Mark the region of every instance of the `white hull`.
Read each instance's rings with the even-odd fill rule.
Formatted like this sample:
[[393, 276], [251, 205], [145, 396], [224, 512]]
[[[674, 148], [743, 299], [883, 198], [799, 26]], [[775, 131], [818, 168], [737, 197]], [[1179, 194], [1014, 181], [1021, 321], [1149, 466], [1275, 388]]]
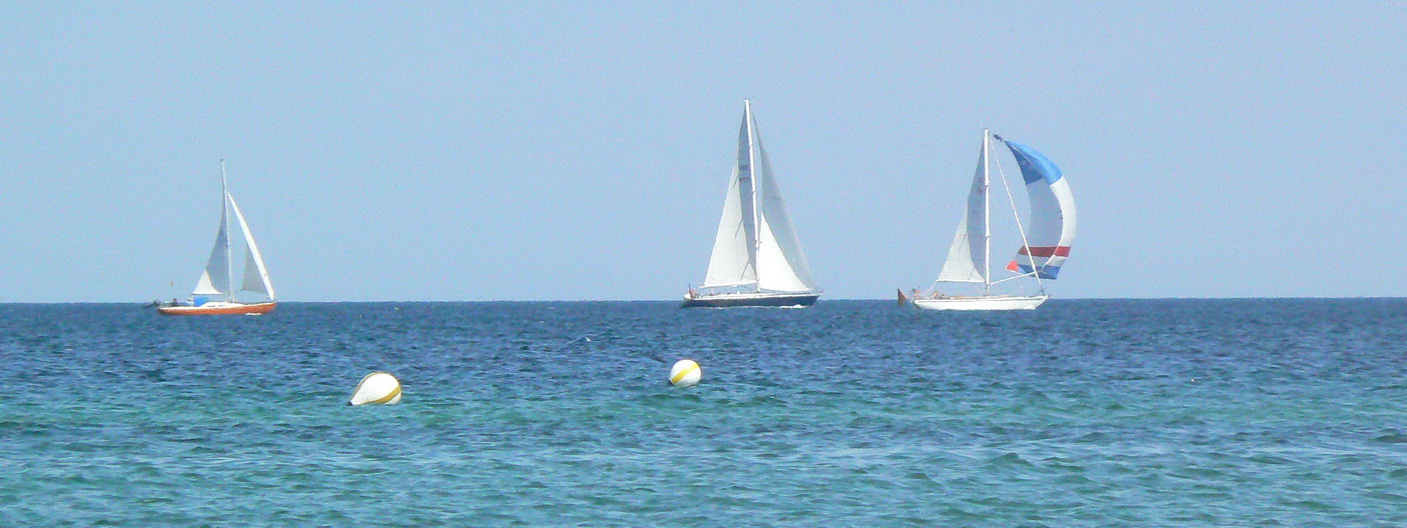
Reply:
[[967, 297], [947, 297], [935, 299], [916, 299], [912, 302], [918, 308], [926, 310], [981, 311], [1032, 310], [1038, 307], [1050, 297], [1046, 295], [1038, 296], [989, 296]]

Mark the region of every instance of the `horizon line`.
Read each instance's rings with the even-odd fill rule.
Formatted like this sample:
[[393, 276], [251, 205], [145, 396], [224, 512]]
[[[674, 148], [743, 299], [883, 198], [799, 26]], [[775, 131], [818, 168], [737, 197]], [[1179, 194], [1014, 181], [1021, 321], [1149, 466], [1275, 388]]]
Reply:
[[[675, 299], [509, 299], [467, 300], [325, 300], [274, 301], [279, 303], [300, 304], [381, 304], [404, 303], [448, 304], [489, 303], [582, 303], [683, 302]], [[1255, 297], [1236, 296], [1220, 297], [1080, 297], [1053, 297], [1049, 301], [1166, 300], [1359, 300], [1382, 300], [1407, 299], [1407, 296], [1363, 296], [1277, 296]], [[0, 300], [0, 305], [75, 305], [130, 304], [147, 305], [152, 301], [8, 301]], [[818, 299], [817, 303], [825, 302], [858, 301], [895, 302], [895, 298], [835, 298], [833, 299]]]

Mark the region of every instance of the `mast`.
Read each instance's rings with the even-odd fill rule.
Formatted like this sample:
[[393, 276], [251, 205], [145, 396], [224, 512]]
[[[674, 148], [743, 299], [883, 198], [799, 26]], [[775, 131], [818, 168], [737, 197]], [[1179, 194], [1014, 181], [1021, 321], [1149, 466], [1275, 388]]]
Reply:
[[745, 99], [745, 111], [748, 133], [748, 153], [749, 175], [751, 182], [751, 202], [754, 224], [754, 245], [751, 257], [754, 272], [759, 278], [754, 284], [754, 291], [760, 291], [760, 276], [757, 266], [757, 254], [760, 250], [761, 244], [761, 213], [757, 197], [759, 183], [758, 178], [759, 171], [757, 166], [755, 141], [756, 133], [750, 107], [750, 100]]
[[983, 179], [983, 186], [982, 191], [983, 195], [984, 229], [984, 271], [983, 275], [985, 296], [990, 296], [991, 277], [990, 252], [990, 202], [988, 189], [990, 185], [989, 156], [989, 130], [984, 128], [982, 141]]
[[225, 161], [222, 157], [221, 161], [222, 177], [222, 219], [221, 223], [223, 230], [223, 235], [226, 242], [226, 248], [225, 252], [226, 262], [226, 269], [229, 287], [228, 298], [230, 302], [234, 302], [234, 287], [232, 267], [232, 258], [229, 251], [228, 222], [228, 214], [227, 210], [229, 198], [227, 186], [227, 177], [226, 172]]

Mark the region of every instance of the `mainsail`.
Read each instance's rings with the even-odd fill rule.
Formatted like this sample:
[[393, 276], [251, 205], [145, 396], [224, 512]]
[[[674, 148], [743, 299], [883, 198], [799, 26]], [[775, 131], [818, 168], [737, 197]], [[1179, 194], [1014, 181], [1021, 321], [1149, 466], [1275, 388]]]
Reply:
[[816, 288], [798, 238], [787, 214], [785, 203], [775, 179], [750, 108], [750, 102], [745, 101], [745, 112], [739, 136], [738, 156], [725, 200], [724, 207], [703, 288], [752, 286], [757, 290], [788, 292], [812, 291]]
[[746, 110], [739, 134], [737, 160], [730, 179], [710, 261], [703, 288], [750, 286], [757, 284], [757, 275], [755, 265], [756, 241], [755, 215], [753, 210], [754, 182], [752, 174], [751, 124]]
[[1053, 162], [1040, 153], [1026, 146], [1007, 140], [1002, 140], [1008, 147], [1018, 162], [1029, 195], [1030, 211], [1029, 229], [1025, 247], [1019, 248], [1017, 255], [1007, 266], [1008, 270], [1030, 274], [1033, 270], [1040, 279], [1056, 279], [1060, 268], [1068, 256], [1076, 230], [1076, 209], [1068, 181], [1062, 177], [1062, 172]]
[[223, 295], [231, 293], [227, 212], [223, 199], [219, 228], [215, 242], [204, 270], [194, 290], [192, 295]]
[[964, 282], [985, 283], [987, 279], [986, 270], [988, 256], [987, 237], [987, 218], [988, 214], [986, 169], [987, 161], [987, 142], [984, 131], [983, 143], [974, 177], [968, 195], [968, 199], [965, 213], [960, 222], [949, 250], [947, 258], [937, 279], [943, 282]]

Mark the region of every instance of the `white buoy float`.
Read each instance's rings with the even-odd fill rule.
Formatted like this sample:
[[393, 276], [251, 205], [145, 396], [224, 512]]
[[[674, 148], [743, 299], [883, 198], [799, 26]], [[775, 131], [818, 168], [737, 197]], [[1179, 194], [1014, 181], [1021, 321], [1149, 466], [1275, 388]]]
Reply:
[[386, 372], [377, 371], [366, 375], [358, 385], [349, 402], [352, 406], [371, 404], [396, 404], [401, 401], [402, 391], [400, 383], [394, 376]]
[[671, 370], [669, 379], [671, 384], [675, 386], [694, 386], [700, 381], [702, 372], [700, 367], [695, 361], [688, 359], [682, 359], [675, 363]]

